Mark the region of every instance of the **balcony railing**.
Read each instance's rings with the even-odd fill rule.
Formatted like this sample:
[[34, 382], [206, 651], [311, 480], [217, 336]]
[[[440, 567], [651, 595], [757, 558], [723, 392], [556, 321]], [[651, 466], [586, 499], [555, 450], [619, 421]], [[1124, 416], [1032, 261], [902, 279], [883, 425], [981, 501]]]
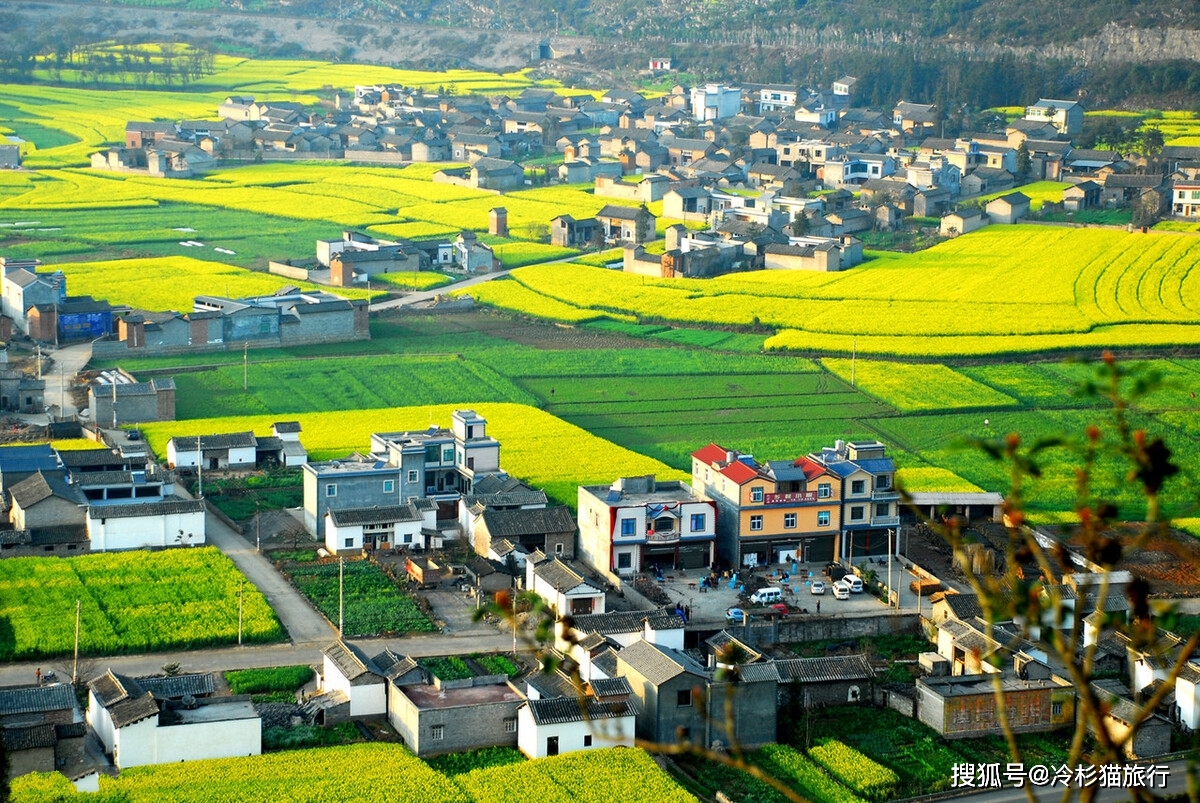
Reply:
[[664, 531], [647, 531], [645, 535], [648, 542], [660, 543], [677, 541], [680, 537], [680, 532], [676, 530]]
[[888, 516], [886, 517], [872, 517], [871, 521], [871, 525], [875, 527], [890, 527], [899, 526], [900, 522], [899, 516]]
[[898, 490], [894, 488], [878, 488], [873, 490], [871, 497], [872, 501], [893, 501], [900, 499], [900, 494]]
[[[819, 495], [817, 491], [804, 491], [802, 492], [778, 493], [770, 493], [764, 494], [763, 500], [765, 504], [779, 504], [812, 503], [819, 501]], [[831, 495], [824, 498], [832, 499]]]

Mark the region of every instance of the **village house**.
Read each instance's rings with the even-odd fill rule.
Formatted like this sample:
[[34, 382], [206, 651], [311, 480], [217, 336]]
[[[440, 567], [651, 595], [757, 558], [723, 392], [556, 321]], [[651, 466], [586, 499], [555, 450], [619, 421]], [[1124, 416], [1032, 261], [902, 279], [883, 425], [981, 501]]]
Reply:
[[542, 597], [561, 615], [573, 615], [605, 613], [605, 590], [597, 584], [578, 573], [557, 557], [549, 557], [535, 550], [526, 561], [525, 587]]
[[714, 444], [692, 453], [692, 486], [702, 498], [714, 501], [717, 506], [717, 554], [722, 563], [730, 567], [757, 566], [789, 562], [828, 562], [841, 553], [839, 539], [842, 523], [841, 497], [842, 487], [839, 476], [811, 457], [760, 463], [750, 456]]
[[213, 683], [211, 675], [182, 675], [171, 677], [129, 677], [109, 671], [89, 683], [87, 721], [116, 767], [123, 769], [138, 766], [217, 758], [257, 755], [261, 753], [261, 720], [248, 696], [212, 697]]
[[608, 486], [579, 486], [578, 494], [579, 556], [599, 572], [611, 576], [629, 576], [655, 567], [705, 570], [714, 563], [717, 515], [716, 502], [699, 498], [687, 484], [675, 481], [657, 481], [653, 475], [641, 477], [620, 478]]

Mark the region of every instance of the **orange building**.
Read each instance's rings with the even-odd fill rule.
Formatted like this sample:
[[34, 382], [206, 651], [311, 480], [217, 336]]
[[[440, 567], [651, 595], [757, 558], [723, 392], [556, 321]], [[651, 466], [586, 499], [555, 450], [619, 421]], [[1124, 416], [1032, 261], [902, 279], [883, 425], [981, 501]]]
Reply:
[[693, 454], [692, 487], [699, 496], [717, 503], [717, 550], [720, 561], [732, 567], [770, 565], [795, 561], [824, 563], [833, 560], [838, 553], [841, 524], [841, 479], [811, 457], [757, 463], [753, 457], [711, 443]]

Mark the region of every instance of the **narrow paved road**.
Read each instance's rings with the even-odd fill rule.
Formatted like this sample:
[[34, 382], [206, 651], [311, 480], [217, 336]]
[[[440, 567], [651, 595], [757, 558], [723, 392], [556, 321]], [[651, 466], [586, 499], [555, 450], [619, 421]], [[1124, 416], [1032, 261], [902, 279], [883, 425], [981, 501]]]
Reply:
[[335, 637], [336, 632], [302, 594], [293, 587], [256, 548], [215, 516], [208, 514], [206, 518], [207, 541], [218, 548], [232, 560], [237, 567], [264, 595], [275, 611], [293, 643], [323, 645]]
[[[332, 630], [321, 640], [306, 643], [263, 645], [81, 659], [80, 675], [85, 679], [97, 676], [110, 668], [116, 672], [135, 676], [161, 674], [163, 665], [178, 663], [183, 672], [216, 672], [233, 669], [254, 668], [304, 664], [319, 665], [322, 659], [321, 649], [333, 640], [334, 635]], [[398, 654], [420, 657], [481, 652], [512, 651], [512, 635], [497, 631], [486, 635], [475, 633], [451, 634], [430, 634], [392, 639], [352, 640], [370, 656], [388, 647]], [[5, 664], [0, 667], [0, 686], [33, 684], [37, 670], [54, 669], [61, 680], [68, 680], [71, 674], [72, 662], [70, 656], [54, 660]]]
[[455, 291], [506, 276], [510, 273], [506, 271], [475, 276], [453, 284], [432, 290], [411, 293], [395, 299], [371, 304], [371, 311], [379, 311], [404, 307], [420, 303], [431, 301], [437, 297], [451, 291]]

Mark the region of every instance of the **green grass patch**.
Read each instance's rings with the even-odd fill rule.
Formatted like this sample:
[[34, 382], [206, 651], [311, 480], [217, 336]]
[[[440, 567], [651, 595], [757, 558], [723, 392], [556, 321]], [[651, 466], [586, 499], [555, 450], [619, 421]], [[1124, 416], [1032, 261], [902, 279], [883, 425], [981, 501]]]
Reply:
[[490, 747], [477, 750], [431, 757], [426, 760], [430, 767], [444, 775], [451, 776], [462, 774], [475, 770], [526, 762], [526, 757], [519, 751], [510, 747]]
[[293, 693], [313, 679], [313, 669], [305, 664], [279, 667], [225, 671], [224, 676], [232, 694], [262, 694], [276, 692]]

